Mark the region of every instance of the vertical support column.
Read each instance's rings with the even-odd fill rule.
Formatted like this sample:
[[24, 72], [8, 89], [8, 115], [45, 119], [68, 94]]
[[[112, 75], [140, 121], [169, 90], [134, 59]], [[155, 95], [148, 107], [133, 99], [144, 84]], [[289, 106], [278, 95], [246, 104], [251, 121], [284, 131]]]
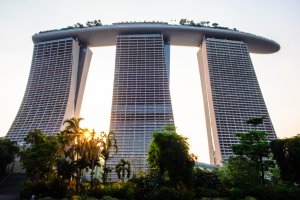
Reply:
[[240, 142], [234, 134], [239, 133], [247, 132], [251, 129], [250, 125], [245, 125], [245, 120], [252, 117], [259, 117], [266, 116], [267, 118], [264, 123], [257, 128], [260, 130], [265, 131], [268, 135], [269, 140], [275, 139], [276, 135], [274, 130], [261, 92], [251, 60], [248, 49], [246, 44], [240, 41], [235, 41], [220, 39], [207, 38], [203, 42], [198, 53], [199, 67], [204, 101], [206, 120], [211, 162], [213, 164], [221, 164], [229, 158], [232, 154], [231, 146]]
[[[147, 170], [147, 153], [154, 131], [161, 131], [164, 125], [174, 125], [167, 70], [163, 36], [159, 34], [142, 34], [138, 35], [119, 35], [117, 39], [115, 69], [114, 85], [113, 92], [113, 100], [111, 113], [110, 130], [115, 132], [117, 142], [120, 152], [109, 161], [112, 167], [119, 162], [121, 158], [130, 160], [133, 168], [133, 173], [140, 169]], [[117, 178], [116, 175], [112, 175], [112, 179]]]
[[81, 47], [79, 43], [72, 38], [67, 38], [63, 39], [55, 40], [35, 44], [34, 47], [31, 69], [25, 93], [20, 107], [16, 117], [11, 127], [6, 136], [8, 138], [22, 144], [24, 139], [29, 131], [36, 129], [41, 129], [46, 135], [52, 135], [60, 131], [63, 124], [64, 119], [72, 117], [79, 113], [90, 57], [90, 51], [86, 48], [87, 54], [80, 56], [85, 60], [83, 61], [79, 60]]

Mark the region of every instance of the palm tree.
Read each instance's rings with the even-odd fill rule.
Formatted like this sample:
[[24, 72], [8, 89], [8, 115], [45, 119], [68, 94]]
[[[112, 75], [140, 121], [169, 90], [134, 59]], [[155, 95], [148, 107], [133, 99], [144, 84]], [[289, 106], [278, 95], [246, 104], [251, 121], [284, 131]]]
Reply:
[[110, 157], [110, 150], [112, 147], [115, 151], [115, 155], [116, 154], [118, 153], [118, 149], [117, 142], [115, 138], [115, 133], [111, 131], [110, 130], [109, 134], [106, 134], [103, 132], [100, 133], [100, 139], [102, 151], [101, 149], [101, 155], [104, 161], [102, 179], [102, 180], [105, 185], [108, 177], [108, 173], [112, 171], [112, 168], [111, 168], [107, 166], [107, 162]]
[[122, 158], [121, 160], [116, 166], [115, 170], [117, 174], [119, 179], [123, 182], [124, 182], [125, 174], [125, 170], [127, 174], [126, 177], [127, 178], [129, 178], [130, 177], [131, 169], [129, 161], [127, 161]]
[[80, 123], [83, 118], [79, 118], [73, 117], [73, 118], [65, 120], [63, 124], [66, 125], [64, 130], [60, 133], [60, 140], [62, 143], [62, 150], [67, 158], [69, 158], [75, 167], [76, 169], [76, 178], [75, 176], [76, 184], [76, 194], [78, 194], [80, 181], [81, 177], [81, 170], [82, 170], [85, 163], [86, 162], [83, 163], [84, 159], [79, 159], [84, 157], [85, 150], [83, 148], [82, 141], [80, 140], [86, 130], [80, 127]]
[[100, 162], [99, 164], [101, 152], [102, 147], [102, 143], [101, 138], [97, 137], [95, 131], [93, 130], [90, 134], [90, 136], [86, 138], [86, 146], [85, 151], [86, 149], [85, 155], [88, 165], [91, 170], [91, 180], [90, 184], [92, 189], [93, 187], [94, 171], [96, 166], [100, 166]]

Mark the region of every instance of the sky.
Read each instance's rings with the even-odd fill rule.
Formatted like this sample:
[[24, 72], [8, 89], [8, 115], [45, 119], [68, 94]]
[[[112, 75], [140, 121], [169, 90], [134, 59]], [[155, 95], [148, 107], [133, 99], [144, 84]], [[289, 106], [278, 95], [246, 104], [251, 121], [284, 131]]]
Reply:
[[[125, 21], [162, 21], [172, 23], [178, 23], [180, 19], [186, 18], [197, 22], [206, 21], [215, 22], [222, 26], [233, 28], [269, 38], [279, 43], [282, 47], [278, 53], [263, 55], [251, 54], [253, 64], [272, 121], [278, 138], [290, 137], [300, 134], [300, 51], [300, 28], [299, 24], [300, 14], [300, 1], [294, 0], [253, 0], [249, 1], [237, 0], [187, 0], [183, 1], [157, 0], [146, 1], [142, 0], [51, 0], [0, 0], [0, 23], [1, 27], [0, 36], [0, 59], [0, 136], [4, 136], [15, 118], [24, 94], [29, 74], [33, 49], [32, 35], [42, 30], [57, 29], [78, 23], [84, 23], [89, 20], [100, 19], [104, 25]], [[197, 60], [197, 48], [171, 46], [171, 74], [170, 85], [174, 116], [177, 132], [189, 138], [192, 152], [198, 155], [199, 162], [208, 162], [207, 142], [200, 81]], [[111, 105], [113, 82], [115, 47], [92, 48], [93, 56], [88, 76], [83, 102], [81, 116], [85, 119], [82, 126], [99, 131], [108, 131]]]

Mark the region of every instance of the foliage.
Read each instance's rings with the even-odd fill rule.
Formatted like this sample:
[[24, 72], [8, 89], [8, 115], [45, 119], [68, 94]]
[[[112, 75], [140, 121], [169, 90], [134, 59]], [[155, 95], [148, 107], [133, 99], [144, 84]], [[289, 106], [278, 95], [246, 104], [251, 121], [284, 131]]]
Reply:
[[12, 141], [11, 141], [8, 139], [0, 139], [0, 176], [4, 174], [7, 166], [10, 163], [14, 161], [15, 157], [18, 153], [19, 151], [19, 147], [18, 147], [16, 142]]
[[[240, 133], [236, 134], [240, 139], [240, 144], [237, 144], [232, 146], [232, 150], [235, 155], [244, 156], [251, 161], [254, 165], [260, 172], [260, 179], [262, 184], [265, 184], [265, 172], [269, 170], [269, 168], [274, 166], [274, 161], [270, 160], [271, 154], [270, 145], [267, 138], [267, 134], [265, 132], [254, 129], [246, 133]], [[255, 128], [258, 124], [262, 123], [264, 118], [251, 118], [246, 121], [247, 124], [252, 124]]]
[[74, 173], [76, 174], [76, 188], [80, 187], [79, 186], [79, 181], [81, 178], [82, 171], [85, 169], [90, 169], [91, 179], [91, 187], [93, 187], [94, 172], [96, 166], [103, 166], [102, 178], [101, 176], [103, 182], [106, 183], [108, 175], [112, 170], [111, 168], [107, 166], [107, 162], [110, 157], [110, 153], [112, 149], [117, 153], [118, 149], [114, 133], [109, 131], [109, 134], [102, 132], [98, 134], [85, 128], [80, 128], [80, 123], [83, 118], [72, 118], [64, 121], [65, 126], [66, 125], [65, 129], [58, 134], [62, 155], [66, 158], [58, 163], [62, 166], [69, 166], [72, 171], [71, 174], [65, 173], [60, 170], [59, 172], [65, 175], [66, 179], [70, 175]]
[[195, 187], [195, 197], [200, 199], [201, 198], [206, 197], [215, 198], [220, 196], [220, 195], [217, 189], [212, 189], [205, 187]]
[[181, 186], [179, 185], [191, 186], [192, 182], [192, 171], [194, 164], [194, 157], [189, 154], [189, 146], [187, 142], [187, 138], [180, 135], [171, 130], [170, 131], [165, 129], [164, 132], [155, 132], [153, 136], [153, 140], [151, 141], [147, 159], [149, 165], [150, 171], [158, 170], [160, 176], [168, 179], [173, 186]]
[[137, 177], [133, 177], [127, 181], [133, 183], [135, 190], [134, 200], [135, 199], [145, 199], [148, 193], [150, 193], [155, 190], [157, 190], [163, 185], [164, 185], [163, 181], [159, 175], [157, 171], [151, 171], [145, 175], [144, 175]]
[[165, 186], [146, 194], [145, 200], [152, 200], [154, 199], [157, 200], [193, 200], [194, 198], [194, 192], [190, 190], [178, 190], [172, 187], [165, 187]]
[[105, 186], [104, 191], [105, 194], [116, 198], [123, 199], [133, 199], [134, 195], [134, 185], [130, 182], [119, 182], [117, 183], [111, 183]]
[[249, 194], [254, 197], [258, 199], [269, 200], [280, 200], [284, 199], [293, 200], [298, 200], [300, 195], [300, 188], [295, 186], [283, 184], [280, 184], [276, 185], [265, 185], [267, 186], [258, 185], [254, 187], [250, 188]]
[[203, 169], [199, 168], [200, 167], [195, 167], [194, 170], [194, 186], [197, 187], [201, 187], [213, 189], [217, 189], [223, 185], [219, 179], [217, 172], [213, 171], [213, 172]]
[[210, 27], [210, 23], [209, 21], [205, 21], [195, 22], [192, 20], [185, 19], [181, 19], [179, 22], [179, 24], [184, 26], [201, 27], [205, 27], [221, 29], [231, 30], [238, 31], [236, 28], [230, 29], [231, 28], [221, 26], [217, 23], [212, 23]]
[[103, 132], [100, 133], [101, 143], [101, 155], [104, 161], [103, 167], [102, 178], [103, 183], [106, 184], [108, 176], [108, 175], [112, 170], [113, 169], [108, 166], [107, 167], [107, 162], [110, 157], [111, 148], [112, 150], [113, 148], [116, 155], [118, 153], [118, 149], [117, 142], [115, 138], [115, 133], [110, 131], [108, 135]]
[[[70, 166], [70, 171], [72, 170], [71, 174], [75, 173], [75, 178], [76, 182], [75, 193], [78, 194], [79, 190], [80, 181], [82, 173], [82, 170], [88, 168], [90, 164], [88, 159], [91, 152], [89, 150], [90, 145], [88, 145], [87, 140], [84, 135], [87, 130], [80, 127], [80, 123], [84, 118], [77, 118], [73, 117], [64, 121], [65, 129], [58, 134], [58, 140], [60, 144], [60, 149], [65, 159], [64, 161], [60, 161], [60, 165]], [[69, 177], [67, 173], [64, 173], [66, 178]], [[62, 173], [62, 169], [58, 172]]]
[[276, 161], [280, 169], [280, 173], [283, 180], [300, 184], [300, 173], [299, 168], [300, 170], [300, 135], [291, 138], [279, 139], [278, 139], [271, 142], [271, 148], [274, 158]]
[[63, 179], [66, 180], [70, 180], [72, 176], [74, 171], [75, 171], [75, 167], [73, 163], [71, 163], [65, 158], [58, 158], [56, 162], [56, 167], [57, 175]]
[[68, 186], [66, 182], [62, 179], [56, 176], [49, 180], [48, 179], [47, 185], [48, 183], [49, 191], [50, 191], [49, 196], [53, 197], [57, 199], [63, 198], [66, 195]]
[[110, 196], [105, 195], [107, 196], [103, 196], [100, 200], [119, 200], [116, 198], [114, 198]]
[[51, 136], [46, 137], [42, 131], [36, 129], [30, 132], [29, 132], [25, 139], [27, 146], [24, 150], [20, 152], [20, 160], [24, 169], [25, 169], [26, 174], [32, 182], [33, 181], [46, 180], [50, 178], [54, 173], [54, 166], [58, 157], [58, 145], [57, 141], [55, 137]]
[[242, 189], [246, 189], [258, 184], [259, 182], [259, 173], [252, 161], [248, 160], [246, 157], [242, 156], [235, 156], [237, 157], [232, 157], [226, 162], [224, 167], [218, 170], [218, 173], [221, 180], [227, 187], [237, 187]]
[[54, 177], [50, 179], [45, 181], [46, 180], [39, 180], [34, 182], [30, 181], [25, 182], [21, 188], [21, 199], [29, 199], [33, 194], [38, 199], [42, 198], [43, 197], [52, 197], [58, 199], [65, 197], [67, 189], [67, 185], [63, 180], [58, 177]]
[[35, 195], [36, 198], [39, 199], [37, 198], [47, 197], [50, 192], [49, 188], [45, 181], [36, 181], [34, 182], [30, 181], [26, 181], [21, 188], [20, 195], [22, 200], [23, 199], [30, 199], [32, 195]]
[[[66, 30], [72, 29], [85, 28], [89, 27], [102, 26], [101, 20], [99, 19], [96, 20], [88, 21], [84, 24], [77, 22], [79, 23], [77, 23], [72, 26], [65, 27], [60, 29], [59, 30]], [[54, 29], [52, 30], [40, 31], [39, 34], [42, 33], [57, 31], [59, 31], [57, 30], [59, 29]]]
[[[128, 178], [130, 177], [131, 169], [130, 162], [126, 160], [124, 160], [123, 157], [117, 165], [116, 164], [115, 170], [117, 174], [119, 179], [123, 181], [121, 182], [124, 182], [125, 175], [127, 179]], [[126, 171], [126, 175], [125, 173]]]

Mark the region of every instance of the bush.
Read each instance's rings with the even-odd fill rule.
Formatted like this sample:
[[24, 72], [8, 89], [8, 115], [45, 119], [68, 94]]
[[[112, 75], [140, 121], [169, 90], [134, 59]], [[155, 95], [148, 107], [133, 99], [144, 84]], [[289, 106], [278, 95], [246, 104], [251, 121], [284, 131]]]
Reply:
[[50, 196], [56, 198], [61, 198], [66, 197], [67, 191], [68, 186], [64, 180], [57, 177], [55, 178], [54, 179], [50, 181], [49, 185], [49, 189], [51, 192]]
[[110, 196], [122, 199], [133, 199], [134, 195], [134, 185], [130, 182], [120, 182], [116, 183], [112, 183], [106, 186], [105, 185], [104, 192], [105, 194]]
[[36, 199], [49, 196], [50, 192], [51, 193], [48, 186], [46, 182], [42, 181], [36, 182], [27, 181], [29, 182], [26, 182], [22, 185], [20, 195], [22, 200], [23, 199], [30, 199], [32, 195], [35, 195]]
[[294, 200], [298, 200], [300, 196], [300, 188], [295, 186], [289, 185], [281, 184], [279, 185], [268, 185], [264, 187], [265, 186], [257, 186], [250, 191], [249, 190], [250, 195], [256, 197], [257, 199], [270, 200], [276, 200], [285, 199]]
[[100, 199], [101, 200], [119, 200], [116, 198], [114, 198], [110, 196], [105, 196]]
[[160, 189], [156, 190], [154, 190], [146, 194], [145, 197], [146, 200], [154, 200], [152, 199], [159, 200], [193, 200], [194, 198], [194, 192], [190, 190], [176, 190], [175, 188], [165, 187], [161, 187]]
[[195, 168], [194, 169], [194, 186], [197, 187], [201, 187], [213, 189], [216, 189], [222, 186], [221, 182], [219, 179], [217, 172], [211, 172], [207, 170], [205, 170], [197, 167]]
[[218, 190], [214, 189], [212, 189], [201, 187], [197, 187], [195, 190], [195, 194], [196, 198], [209, 197], [219, 197], [219, 193]]
[[229, 190], [231, 200], [232, 199], [242, 199], [244, 196], [244, 191], [242, 189], [238, 188], [234, 188], [236, 187], [232, 188]]
[[155, 190], [159, 190], [159, 189], [164, 183], [164, 182], [160, 176], [159, 177], [158, 172], [153, 172], [153, 171], [143, 176], [133, 178], [128, 181], [129, 182], [131, 182], [134, 186], [134, 199], [144, 199], [146, 194]]

